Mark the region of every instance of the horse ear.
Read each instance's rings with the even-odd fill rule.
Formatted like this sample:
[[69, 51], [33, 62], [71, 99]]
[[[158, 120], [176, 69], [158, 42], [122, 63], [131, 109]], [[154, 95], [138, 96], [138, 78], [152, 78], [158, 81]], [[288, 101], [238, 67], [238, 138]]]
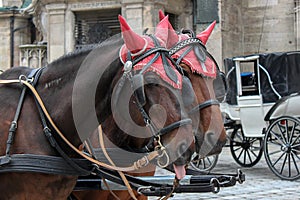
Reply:
[[213, 23], [208, 26], [206, 30], [205, 30], [199, 34], [198, 33], [196, 37], [201, 40], [204, 45], [205, 45], [214, 28], [215, 27], [216, 21], [213, 22]]
[[145, 49], [146, 43], [147, 43], [145, 39], [133, 31], [126, 21], [125, 18], [120, 15], [118, 16], [124, 41], [127, 48], [130, 52], [134, 54], [141, 51], [143, 49]]
[[170, 48], [176, 44], [178, 42], [179, 38], [177, 34], [171, 24], [168, 19], [168, 16], [165, 16], [162, 20], [161, 17], [164, 16], [164, 15], [160, 9], [159, 16], [161, 20], [158, 24], [156, 28], [156, 32], [155, 35], [164, 41], [166, 45], [166, 48]]
[[154, 35], [160, 39], [166, 44], [168, 40], [168, 16], [164, 17], [157, 25], [155, 30], [155, 34]]
[[159, 19], [160, 21], [164, 19], [165, 17], [165, 15], [162, 10], [159, 10]]

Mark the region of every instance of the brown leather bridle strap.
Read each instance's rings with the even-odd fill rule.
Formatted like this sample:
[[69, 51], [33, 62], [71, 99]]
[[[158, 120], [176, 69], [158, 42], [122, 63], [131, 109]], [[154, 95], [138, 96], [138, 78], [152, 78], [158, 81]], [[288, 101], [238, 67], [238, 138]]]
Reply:
[[19, 79], [15, 79], [13, 80], [0, 80], [0, 84], [7, 84], [20, 83], [26, 85], [31, 91], [35, 97], [38, 103], [45, 115], [51, 125], [60, 137], [68, 146], [82, 157], [95, 164], [108, 169], [113, 170], [127, 172], [137, 170], [149, 164], [150, 160], [151, 161], [158, 156], [159, 156], [159, 150], [153, 151], [148, 154], [148, 155], [143, 157], [136, 161], [135, 161], [133, 165], [128, 167], [120, 167], [109, 165], [105, 163], [99, 161], [87, 155], [81, 151], [70, 142], [62, 133], [53, 121], [42, 100], [40, 96], [34, 87], [26, 80]]
[[121, 200], [111, 189], [108, 184], [105, 178], [102, 178], [102, 180], [105, 186], [113, 196], [116, 200]]
[[[98, 127], [98, 133], [100, 146], [106, 158], [110, 163], [111, 165], [115, 167], [116, 166], [115, 164], [110, 157], [107, 152], [105, 146], [103, 136], [102, 126], [100, 124]], [[137, 199], [129, 183], [129, 182], [125, 176], [123, 172], [119, 171], [117, 171], [119, 174], [125, 185], [126, 186], [129, 193], [131, 197], [135, 200], [137, 200]]]

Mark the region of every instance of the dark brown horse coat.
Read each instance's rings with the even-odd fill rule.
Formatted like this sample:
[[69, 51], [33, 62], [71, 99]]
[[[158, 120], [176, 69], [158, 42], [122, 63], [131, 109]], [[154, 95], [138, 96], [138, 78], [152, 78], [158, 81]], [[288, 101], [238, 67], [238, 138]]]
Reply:
[[[119, 50], [124, 41], [120, 38], [114, 38], [103, 43], [96, 49], [84, 51], [65, 56], [50, 64], [44, 69], [38, 82], [36, 88], [53, 120], [65, 136], [74, 146], [79, 147], [84, 139], [98, 127], [111, 113], [111, 97], [114, 85], [122, 74], [121, 64], [118, 56]], [[0, 188], [1, 194], [0, 199], [66, 199], [71, 192], [76, 182], [77, 176], [56, 175], [39, 173], [23, 172], [19, 172], [1, 173], [0, 167], [0, 177], [1, 183]], [[51, 147], [43, 133], [43, 130], [33, 97], [28, 92], [23, 105], [18, 123], [18, 127], [9, 154], [18, 154], [53, 155], [59, 156], [55, 149]], [[0, 85], [0, 99], [1, 103], [0, 110], [0, 155], [5, 155], [9, 127], [17, 106], [21, 88], [20, 84], [3, 85]], [[182, 111], [172, 92], [165, 89], [161, 90], [160, 84], [145, 86], [145, 92], [147, 97], [147, 103], [145, 107], [149, 109], [153, 105], [159, 103], [168, 111], [166, 117], [166, 125], [177, 121], [186, 116]], [[171, 152], [175, 151], [182, 142], [190, 145], [193, 140], [191, 126], [187, 125], [178, 132], [173, 131], [162, 139], [162, 143], [167, 143], [176, 136], [176, 139], [170, 147]], [[0, 75], [0, 79], [18, 79], [20, 75], [29, 75], [30, 68], [13, 68]], [[66, 154], [70, 157], [78, 157], [55, 133], [52, 133]], [[133, 115], [141, 115], [135, 107], [136, 110], [131, 110]], [[191, 155], [190, 151], [186, 155], [186, 163]], [[157, 75], [149, 73], [149, 76], [154, 76], [160, 81]], [[144, 119], [136, 117], [138, 122]], [[92, 88], [96, 90], [91, 94]]]

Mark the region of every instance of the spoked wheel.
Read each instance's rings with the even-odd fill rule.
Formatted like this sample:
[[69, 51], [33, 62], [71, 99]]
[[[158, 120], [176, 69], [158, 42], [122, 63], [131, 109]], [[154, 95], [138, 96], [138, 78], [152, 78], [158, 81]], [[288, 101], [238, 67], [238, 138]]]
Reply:
[[196, 153], [195, 152], [193, 156], [192, 157], [192, 161], [190, 163], [191, 167], [197, 171], [204, 172], [210, 172], [215, 166], [218, 160], [218, 155], [213, 155], [202, 158]]
[[264, 151], [266, 160], [269, 167], [275, 175], [285, 180], [294, 180], [300, 178], [300, 122], [297, 118], [289, 116], [285, 116], [277, 119], [270, 125], [266, 133], [264, 143]]
[[261, 158], [262, 156], [263, 151], [262, 144], [262, 138], [259, 138], [245, 137], [241, 126], [237, 126], [239, 127], [235, 128], [231, 135], [230, 144], [230, 150], [232, 155], [234, 159], [240, 166], [245, 167], [251, 167], [257, 164]]

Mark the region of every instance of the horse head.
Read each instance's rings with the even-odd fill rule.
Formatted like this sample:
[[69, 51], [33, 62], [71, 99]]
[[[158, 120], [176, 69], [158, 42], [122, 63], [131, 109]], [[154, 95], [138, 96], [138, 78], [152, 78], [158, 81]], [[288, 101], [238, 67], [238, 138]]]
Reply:
[[[125, 131], [130, 133], [140, 148], [145, 148], [152, 151], [158, 148], [163, 150], [162, 156], [158, 161], [158, 165], [165, 167], [173, 162], [176, 172], [177, 178], [181, 179], [185, 174], [185, 166], [189, 163], [191, 156], [194, 151], [194, 137], [192, 130], [191, 121], [184, 109], [181, 91], [183, 85], [182, 74], [178, 71], [170, 58], [163, 42], [154, 36], [150, 35], [141, 36], [135, 33], [127, 23], [123, 17], [119, 16], [124, 44], [121, 48], [119, 53], [121, 61], [124, 65], [124, 70], [121, 78], [116, 84], [116, 88], [113, 94], [116, 97], [112, 106], [117, 108], [117, 112], [113, 112], [115, 120], [126, 122], [128, 127], [128, 121], [132, 121], [139, 126], [135, 130]], [[128, 107], [120, 102], [120, 99], [130, 102]], [[142, 130], [139, 127], [147, 127]], [[130, 116], [126, 116], [128, 112]]]
[[190, 80], [196, 96], [199, 105], [192, 108], [189, 112], [190, 116], [197, 115], [201, 118], [198, 124], [193, 123], [194, 128], [197, 126], [195, 135], [197, 152], [202, 156], [210, 155], [220, 153], [222, 148], [226, 142], [226, 134], [221, 113], [214, 89], [214, 82], [217, 76], [219, 81], [220, 71], [214, 59], [207, 51], [204, 45], [205, 45], [215, 25], [215, 21], [204, 31], [196, 35], [191, 31], [183, 31], [179, 34], [177, 34], [168, 20], [168, 16], [165, 17], [161, 10], [159, 14], [161, 22], [157, 26], [157, 30], [162, 30], [159, 32], [167, 32], [168, 37], [163, 36], [166, 34], [156, 34], [166, 43], [166, 47], [169, 48], [172, 56], [176, 61], [184, 70], [185, 74]]

